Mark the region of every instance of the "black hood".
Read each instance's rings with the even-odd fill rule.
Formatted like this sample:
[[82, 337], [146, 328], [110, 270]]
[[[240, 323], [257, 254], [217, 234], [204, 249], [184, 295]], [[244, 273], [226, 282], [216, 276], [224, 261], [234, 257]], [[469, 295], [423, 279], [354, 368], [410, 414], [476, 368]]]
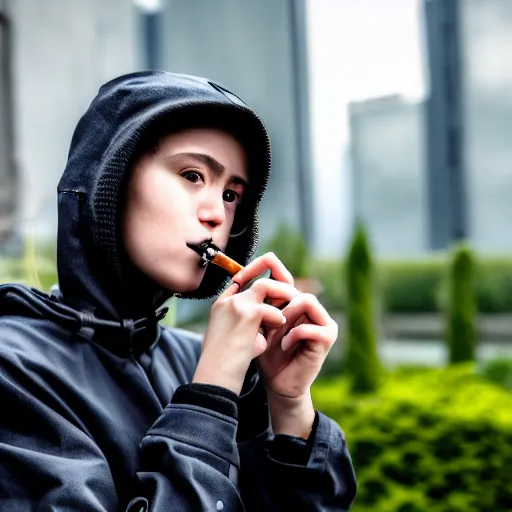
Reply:
[[[185, 126], [214, 126], [227, 130], [240, 140], [248, 155], [250, 189], [236, 218], [233, 233], [242, 230], [243, 234], [230, 240], [225, 253], [245, 265], [256, 249], [258, 238], [257, 209], [267, 184], [270, 170], [270, 145], [268, 135], [260, 119], [242, 100], [221, 86], [203, 78], [164, 72], [145, 71], [122, 76], [104, 84], [75, 129], [65, 170], [58, 186], [58, 268], [61, 299], [76, 308], [88, 310], [98, 317], [119, 319], [144, 317], [150, 314], [172, 295], [172, 291], [162, 289], [138, 272], [125, 256], [119, 228], [123, 191], [133, 160], [147, 136], [162, 130], [175, 130]], [[182, 296], [188, 298], [208, 298], [219, 294], [228, 279], [224, 271], [212, 265], [207, 270], [201, 286], [194, 292]]]

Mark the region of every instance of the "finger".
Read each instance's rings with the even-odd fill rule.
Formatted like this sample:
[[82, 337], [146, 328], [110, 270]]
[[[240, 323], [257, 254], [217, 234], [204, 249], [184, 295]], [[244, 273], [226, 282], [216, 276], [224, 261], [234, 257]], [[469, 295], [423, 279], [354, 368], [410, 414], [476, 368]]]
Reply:
[[222, 294], [218, 296], [218, 299], [230, 297], [238, 293], [240, 289], [240, 285], [238, 282], [234, 281], [233, 282]]
[[328, 313], [315, 296], [305, 293], [298, 293], [283, 310], [283, 312], [286, 316], [288, 325], [293, 325], [302, 315], [306, 315], [309, 319], [311, 323], [323, 326], [329, 325], [332, 320]]
[[281, 340], [281, 347], [283, 351], [287, 351], [293, 349], [301, 342], [308, 341], [312, 343], [311, 348], [316, 351], [319, 351], [326, 355], [336, 340], [337, 334], [337, 329], [311, 324], [302, 324], [293, 328], [292, 328], [286, 336]]
[[262, 302], [267, 299], [279, 299], [282, 301], [290, 301], [300, 293], [295, 287], [289, 284], [277, 281], [267, 278], [263, 278], [256, 281], [251, 288], [242, 293], [252, 295], [258, 302]]
[[263, 334], [259, 333], [258, 333], [255, 341], [255, 345], [254, 350], [255, 350], [254, 357], [257, 357], [267, 350], [268, 346], [268, 344], [267, 340]]
[[280, 310], [270, 305], [266, 304], [258, 304], [258, 310], [261, 320], [261, 324], [269, 328], [277, 328], [282, 326], [286, 322], [286, 318]]
[[294, 282], [293, 277], [276, 255], [270, 252], [256, 259], [245, 267], [244, 269], [237, 273], [235, 277], [242, 287], [248, 282], [269, 270], [271, 271], [272, 277], [275, 280], [292, 285]]

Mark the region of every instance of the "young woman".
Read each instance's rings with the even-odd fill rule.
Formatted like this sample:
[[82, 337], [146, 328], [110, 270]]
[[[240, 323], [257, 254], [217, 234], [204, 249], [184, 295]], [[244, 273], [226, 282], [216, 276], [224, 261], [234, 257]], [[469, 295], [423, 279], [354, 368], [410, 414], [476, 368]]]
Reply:
[[[58, 188], [58, 259], [59, 289], [50, 295], [15, 284], [0, 286], [0, 399], [4, 411], [0, 418], [0, 509], [15, 512], [38, 510], [117, 511], [347, 511], [355, 495], [355, 478], [343, 434], [335, 422], [314, 410], [309, 390], [337, 336], [337, 326], [314, 296], [297, 292], [291, 274], [272, 253], [249, 262], [257, 243], [257, 209], [267, 183], [270, 169], [270, 146], [266, 130], [257, 115], [238, 97], [207, 79], [161, 72], [142, 72], [120, 77], [104, 85], [78, 124], [72, 140], [68, 162]], [[161, 327], [162, 305], [171, 295], [199, 299], [220, 294], [213, 306], [204, 340], [183, 331]], [[210, 240], [245, 267], [227, 288], [226, 272], [216, 266], [201, 266], [199, 256], [187, 245]], [[269, 269], [273, 279], [262, 278], [249, 288], [246, 284]]]

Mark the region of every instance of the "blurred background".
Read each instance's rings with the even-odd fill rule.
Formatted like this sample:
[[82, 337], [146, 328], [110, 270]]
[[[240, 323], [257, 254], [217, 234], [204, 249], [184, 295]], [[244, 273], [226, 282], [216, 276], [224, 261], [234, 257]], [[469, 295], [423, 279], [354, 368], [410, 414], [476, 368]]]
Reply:
[[[360, 485], [354, 511], [424, 512], [512, 511], [512, 228], [512, 49], [512, 0], [89, 0], [0, 0], [0, 282], [17, 281], [47, 291], [57, 280], [55, 268], [56, 186], [63, 170], [73, 129], [102, 83], [122, 73], [150, 68], [202, 75], [217, 80], [244, 98], [266, 122], [273, 142], [273, 176], [261, 212], [261, 252], [273, 249], [293, 272], [301, 289], [317, 294], [341, 327], [339, 338], [313, 390], [317, 407], [339, 421], [347, 434]], [[171, 302], [166, 323], [203, 331], [209, 305], [184, 302]]]

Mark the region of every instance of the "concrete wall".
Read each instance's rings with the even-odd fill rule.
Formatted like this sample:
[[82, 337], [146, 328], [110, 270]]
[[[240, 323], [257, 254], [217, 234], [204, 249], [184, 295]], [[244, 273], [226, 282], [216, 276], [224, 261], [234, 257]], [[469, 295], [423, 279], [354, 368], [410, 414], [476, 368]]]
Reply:
[[15, 170], [13, 161], [11, 99], [12, 88], [9, 64], [10, 42], [10, 32], [9, 19], [5, 3], [0, 0], [0, 244], [4, 244], [11, 234], [14, 227], [14, 215], [16, 204]]
[[[291, 0], [217, 0], [211, 3], [200, 0], [169, 0], [166, 5], [164, 26], [165, 42], [164, 49], [166, 68], [171, 71], [205, 76], [218, 81], [240, 96], [257, 111], [269, 129], [273, 150], [273, 173], [261, 212], [261, 234], [263, 239], [271, 235], [279, 222], [286, 222], [300, 229], [301, 217], [309, 217], [311, 212], [302, 212], [301, 208], [308, 208], [301, 202], [300, 173], [303, 165], [308, 166], [304, 171], [309, 172], [308, 152], [303, 153], [305, 146], [310, 144], [310, 136], [302, 139], [297, 129], [301, 121], [300, 112], [297, 108], [297, 81], [306, 81], [308, 76], [298, 76], [294, 43], [297, 33], [292, 31], [294, 21]], [[303, 0], [292, 0], [298, 4]]]
[[418, 256], [425, 252], [427, 245], [427, 235], [425, 161], [423, 110], [423, 103], [407, 103], [399, 97], [389, 97], [350, 104], [351, 151], [353, 175], [355, 216], [364, 222], [368, 229], [373, 246], [378, 256]]
[[8, 2], [14, 33], [12, 57], [15, 95], [14, 102], [16, 157], [21, 180], [20, 187], [22, 192], [20, 213], [21, 229], [42, 237], [53, 236], [56, 230], [56, 187], [65, 165], [72, 132], [77, 122], [102, 83], [120, 74], [136, 70], [138, 53], [136, 8], [129, 0], [12, 0]]
[[510, 252], [512, 248], [512, 230], [509, 223], [512, 215], [512, 2], [508, 0], [464, 0], [461, 4], [463, 77], [465, 136], [465, 153], [467, 180], [470, 240], [478, 250], [486, 252]]

